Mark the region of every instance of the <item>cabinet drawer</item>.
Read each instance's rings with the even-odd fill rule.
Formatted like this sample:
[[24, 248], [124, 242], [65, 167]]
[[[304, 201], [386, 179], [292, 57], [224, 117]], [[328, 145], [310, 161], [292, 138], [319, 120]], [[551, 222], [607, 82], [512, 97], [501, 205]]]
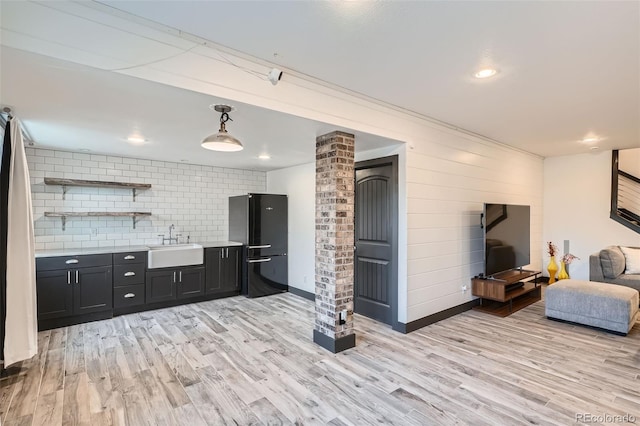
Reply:
[[142, 264], [118, 265], [119, 264], [114, 265], [113, 287], [120, 286], [138, 284], [143, 284], [145, 280], [145, 265], [143, 262]]
[[48, 257], [44, 258], [36, 258], [36, 271], [56, 270], [72, 268], [96, 267], [101, 266], [112, 266], [112, 253], [108, 254], [87, 255], [71, 256]]
[[114, 265], [125, 264], [137, 264], [139, 263], [146, 264], [146, 256], [147, 252], [141, 252], [113, 253], [113, 261]]
[[138, 285], [134, 285], [123, 287], [116, 287], [113, 294], [114, 300], [114, 308], [121, 308], [142, 305], [145, 303], [145, 287], [143, 283]]

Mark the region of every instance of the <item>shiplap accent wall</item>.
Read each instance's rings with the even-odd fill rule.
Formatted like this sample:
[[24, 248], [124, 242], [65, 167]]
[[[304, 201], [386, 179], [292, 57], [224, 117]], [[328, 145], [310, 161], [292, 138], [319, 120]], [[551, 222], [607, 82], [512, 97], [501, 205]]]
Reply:
[[[168, 227], [174, 223], [176, 233], [181, 233], [184, 240], [188, 234], [191, 242], [206, 241], [220, 241], [228, 239], [228, 197], [251, 192], [264, 192], [266, 188], [266, 176], [265, 172], [167, 162], [35, 148], [26, 148], [32, 187], [36, 249], [55, 249], [89, 247], [104, 247], [153, 244], [161, 242], [157, 234], [168, 233]], [[65, 199], [62, 199], [62, 187], [43, 185], [44, 176], [63, 178], [141, 183], [151, 183], [152, 189], [139, 192], [134, 203], [131, 190], [99, 188], [69, 187]], [[106, 217], [85, 218], [75, 217], [67, 219], [66, 230], [62, 231], [60, 218], [44, 217], [44, 211], [150, 211], [153, 216], [140, 218], [134, 230], [131, 218]]]
[[[470, 278], [484, 270], [483, 232], [480, 225], [484, 202], [527, 205], [531, 205], [531, 267], [540, 271], [542, 251], [543, 158], [451, 130], [443, 130], [425, 140], [417, 140], [411, 143], [407, 152], [406, 184], [407, 188], [407, 323], [472, 300], [470, 289]], [[469, 287], [467, 291], [461, 290], [464, 285]]]

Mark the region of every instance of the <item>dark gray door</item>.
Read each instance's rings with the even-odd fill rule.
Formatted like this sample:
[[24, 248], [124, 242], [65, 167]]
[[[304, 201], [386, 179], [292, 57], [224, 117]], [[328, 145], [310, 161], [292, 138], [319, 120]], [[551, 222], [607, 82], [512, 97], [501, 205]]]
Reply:
[[395, 156], [356, 164], [355, 211], [355, 259], [354, 306], [355, 312], [391, 325], [397, 318], [397, 259], [397, 173]]

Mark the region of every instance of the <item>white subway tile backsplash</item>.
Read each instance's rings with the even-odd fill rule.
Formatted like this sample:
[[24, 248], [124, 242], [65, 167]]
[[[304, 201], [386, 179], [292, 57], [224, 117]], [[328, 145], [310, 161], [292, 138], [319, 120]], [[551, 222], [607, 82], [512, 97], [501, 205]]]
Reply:
[[[228, 236], [227, 226], [228, 196], [251, 192], [264, 192], [266, 188], [266, 173], [257, 171], [241, 170], [112, 156], [98, 155], [34, 148], [29, 148], [26, 153], [31, 176], [35, 229], [36, 249], [92, 247], [104, 247], [158, 243], [157, 234], [168, 233], [168, 227], [173, 223], [184, 240], [188, 234], [193, 242], [210, 240], [226, 240]], [[53, 177], [124, 182], [151, 183], [152, 189], [137, 192], [135, 203], [129, 190], [82, 187], [69, 187], [64, 201], [61, 187], [43, 185], [43, 177]], [[131, 218], [103, 217], [87, 217], [67, 218], [66, 231], [62, 232], [60, 219], [44, 217], [44, 211], [151, 211], [152, 217], [139, 217], [134, 230]]]

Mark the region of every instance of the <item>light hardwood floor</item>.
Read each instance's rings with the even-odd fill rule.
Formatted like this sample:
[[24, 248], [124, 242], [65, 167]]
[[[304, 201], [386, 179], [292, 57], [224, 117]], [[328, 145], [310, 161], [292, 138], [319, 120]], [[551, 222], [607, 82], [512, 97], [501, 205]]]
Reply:
[[357, 347], [334, 356], [311, 342], [314, 304], [290, 293], [258, 299], [238, 297], [118, 317], [113, 319], [39, 333], [39, 355], [22, 365], [19, 375], [0, 381], [0, 416], [4, 425], [126, 424], [130, 425], [279, 424], [387, 424], [410, 425], [451, 424], [492, 425], [540, 424], [573, 424], [577, 413], [623, 415], [628, 413], [640, 418], [640, 323], [625, 338], [586, 328], [545, 320], [542, 301], [504, 319], [469, 311], [407, 335], [392, 331], [389, 327], [356, 315]]

